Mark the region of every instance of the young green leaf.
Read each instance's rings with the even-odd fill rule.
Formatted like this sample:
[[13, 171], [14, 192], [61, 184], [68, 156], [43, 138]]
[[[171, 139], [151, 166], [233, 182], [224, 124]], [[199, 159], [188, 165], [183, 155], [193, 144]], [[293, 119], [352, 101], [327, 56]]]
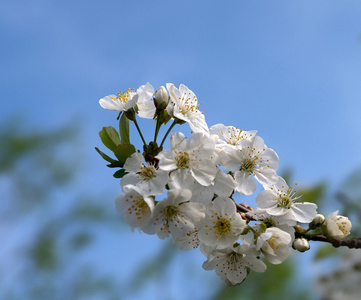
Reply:
[[118, 133], [113, 127], [109, 126], [110, 127], [103, 127], [103, 128], [99, 133], [99, 135], [104, 145], [108, 148], [114, 152], [118, 145], [121, 144], [120, 138]]
[[123, 163], [122, 165], [119, 161], [116, 161], [112, 163], [107, 165], [107, 167], [112, 168], [119, 168], [123, 167]]
[[112, 175], [116, 178], [122, 178], [126, 173], [127, 172], [123, 169], [121, 169], [117, 171]]
[[126, 143], [118, 145], [114, 151], [115, 156], [118, 158], [119, 162], [123, 168], [123, 166], [127, 158], [131, 156], [136, 150], [134, 146], [133, 145], [128, 143]]
[[112, 164], [116, 164], [118, 161], [114, 159], [113, 159], [101, 151], [96, 147], [95, 146], [95, 150], [101, 155], [103, 159], [111, 163]]
[[124, 113], [123, 113], [120, 119], [119, 124], [119, 129], [121, 141], [123, 143], [130, 143], [129, 132], [129, 120]]

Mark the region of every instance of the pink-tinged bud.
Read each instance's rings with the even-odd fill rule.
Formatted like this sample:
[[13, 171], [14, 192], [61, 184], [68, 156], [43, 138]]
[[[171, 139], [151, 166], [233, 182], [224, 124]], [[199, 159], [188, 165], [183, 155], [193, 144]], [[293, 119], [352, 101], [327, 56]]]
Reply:
[[308, 240], [304, 238], [297, 238], [293, 243], [293, 248], [299, 251], [300, 252], [304, 252], [310, 249], [310, 246]]
[[165, 87], [163, 86], [161, 86], [156, 92], [154, 98], [154, 102], [157, 109], [162, 110], [166, 108], [169, 102], [169, 96], [167, 91]]

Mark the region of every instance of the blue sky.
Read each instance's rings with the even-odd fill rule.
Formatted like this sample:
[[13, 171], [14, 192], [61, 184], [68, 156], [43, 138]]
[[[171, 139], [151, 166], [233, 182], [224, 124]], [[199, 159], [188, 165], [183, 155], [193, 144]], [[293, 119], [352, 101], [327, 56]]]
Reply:
[[94, 146], [102, 147], [97, 132], [104, 126], [117, 126], [114, 113], [102, 109], [97, 102], [103, 96], [150, 82], [155, 88], [170, 82], [176, 85], [183, 83], [193, 90], [202, 104], [208, 125], [220, 123], [250, 130], [257, 130], [268, 146], [274, 149], [280, 157], [280, 171], [290, 166], [294, 171], [294, 180], [300, 183], [311, 183], [326, 179], [337, 187], [340, 181], [361, 163], [360, 115], [361, 109], [361, 1], [223, 1], [137, 1], [14, 1], [2, 0], [0, 4], [0, 83], [3, 107], [0, 112], [0, 121], [5, 120], [15, 114], [25, 116], [27, 124], [42, 128], [57, 128], [67, 123], [80, 121], [84, 126], [82, 132], [84, 157], [93, 163], [86, 173], [86, 182], [91, 187], [113, 189], [110, 194], [119, 194], [119, 186], [111, 178], [111, 171], [105, 168], [104, 163], [94, 150]]
[[[59, 126], [76, 118], [84, 119], [89, 146], [98, 144], [97, 132], [102, 126], [114, 123], [111, 113], [100, 109], [97, 102], [103, 96], [150, 82], [155, 88], [168, 82], [176, 84], [184, 83], [193, 90], [203, 104], [208, 124], [222, 123], [246, 129], [256, 129], [269, 146], [279, 154], [281, 167], [291, 166], [295, 168], [297, 182], [311, 182], [325, 177], [336, 180], [347, 174], [360, 160], [361, 143], [359, 138], [361, 95], [361, 22], [360, 18], [361, 4], [357, 1], [348, 1], [346, 6], [337, 1], [228, 1], [221, 5], [215, 2], [201, 1], [66, 1], [40, 1], [2, 1], [0, 5], [1, 69], [1, 86], [5, 107], [0, 114], [1, 120], [14, 113], [26, 113], [29, 121], [40, 126]], [[87, 154], [96, 159], [90, 146]]]

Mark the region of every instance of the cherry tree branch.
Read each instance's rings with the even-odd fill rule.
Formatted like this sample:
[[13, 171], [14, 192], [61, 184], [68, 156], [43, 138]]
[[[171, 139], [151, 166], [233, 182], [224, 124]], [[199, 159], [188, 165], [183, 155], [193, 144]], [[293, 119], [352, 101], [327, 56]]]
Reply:
[[[341, 240], [335, 239], [331, 239], [323, 235], [319, 235], [309, 236], [311, 235], [304, 236], [302, 233], [304, 230], [298, 226], [297, 225], [297, 229], [301, 229], [302, 230], [296, 230], [296, 236], [298, 235], [304, 237], [309, 240], [313, 241], [326, 242], [332, 244], [334, 247], [339, 248], [337, 247], [343, 246], [347, 247], [351, 249], [361, 249], [361, 238], [345, 238]], [[252, 207], [244, 203], [235, 203], [238, 212], [245, 218], [249, 221], [255, 220], [249, 215], [247, 213], [252, 210]]]
[[314, 241], [326, 242], [330, 243], [335, 247], [345, 246], [351, 249], [355, 248], [356, 249], [361, 249], [361, 238], [346, 238], [341, 240], [335, 239], [330, 239], [323, 235], [318, 235], [314, 236], [308, 236], [307, 239]]

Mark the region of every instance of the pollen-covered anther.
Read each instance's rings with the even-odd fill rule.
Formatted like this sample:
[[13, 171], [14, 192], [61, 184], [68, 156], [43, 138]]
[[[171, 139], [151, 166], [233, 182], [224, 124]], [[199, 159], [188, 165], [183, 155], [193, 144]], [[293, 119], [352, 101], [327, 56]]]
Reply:
[[229, 234], [231, 226], [231, 224], [230, 220], [222, 218], [219, 218], [215, 226], [213, 227], [216, 229], [215, 232], [217, 236], [221, 236]]
[[127, 103], [129, 99], [129, 93], [135, 89], [133, 88], [129, 88], [127, 92], [121, 92], [123, 91], [118, 92], [118, 96], [117, 97], [111, 96], [111, 99], [116, 100], [118, 100], [123, 103]]

